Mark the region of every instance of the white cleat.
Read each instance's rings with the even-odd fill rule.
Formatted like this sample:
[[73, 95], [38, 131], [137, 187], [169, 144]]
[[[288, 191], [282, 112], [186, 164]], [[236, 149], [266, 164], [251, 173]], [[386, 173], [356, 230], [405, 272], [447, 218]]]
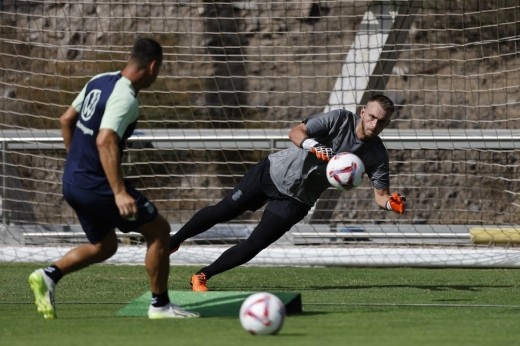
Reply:
[[175, 305], [170, 303], [165, 306], [161, 307], [155, 307], [151, 305], [150, 306], [148, 311], [148, 315], [149, 319], [155, 319], [178, 318], [193, 318], [201, 316], [198, 313], [194, 312], [187, 311]]

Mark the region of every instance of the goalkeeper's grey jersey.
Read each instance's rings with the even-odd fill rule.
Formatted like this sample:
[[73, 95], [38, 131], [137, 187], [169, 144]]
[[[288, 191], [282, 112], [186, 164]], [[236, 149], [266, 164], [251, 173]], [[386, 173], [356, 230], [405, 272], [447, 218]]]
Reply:
[[[389, 187], [389, 161], [387, 151], [381, 139], [377, 137], [367, 142], [363, 142], [356, 137], [355, 128], [361, 117], [346, 110], [334, 110], [329, 112], [316, 115], [303, 121], [306, 125], [308, 136], [315, 139], [321, 144], [331, 148], [337, 153], [344, 152], [350, 152], [356, 154], [364, 163], [366, 172], [374, 187], [380, 189]], [[292, 144], [289, 148], [269, 155], [271, 177], [279, 192], [312, 206], [320, 196], [330, 185], [326, 176], [326, 169], [327, 163], [318, 159], [315, 155]]]

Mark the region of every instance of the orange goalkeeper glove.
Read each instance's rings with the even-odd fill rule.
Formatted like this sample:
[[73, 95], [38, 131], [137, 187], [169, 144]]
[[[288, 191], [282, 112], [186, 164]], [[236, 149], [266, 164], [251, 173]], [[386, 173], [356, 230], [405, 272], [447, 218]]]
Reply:
[[396, 212], [397, 213], [402, 214], [405, 212], [406, 206], [406, 198], [399, 193], [395, 192], [393, 194], [389, 196], [389, 200], [387, 201], [386, 208], [387, 210]]
[[301, 143], [301, 147], [306, 150], [309, 151], [315, 155], [320, 160], [328, 162], [335, 154], [332, 148], [330, 148], [323, 145], [322, 145], [315, 140], [311, 138], [305, 138]]
[[317, 158], [323, 161], [329, 161], [334, 155], [334, 151], [330, 148], [318, 144], [317, 146], [311, 148], [311, 152], [317, 156]]

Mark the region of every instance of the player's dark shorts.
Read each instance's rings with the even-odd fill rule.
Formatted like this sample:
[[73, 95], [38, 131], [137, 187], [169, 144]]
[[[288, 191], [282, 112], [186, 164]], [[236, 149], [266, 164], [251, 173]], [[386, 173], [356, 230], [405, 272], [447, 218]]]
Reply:
[[278, 215], [285, 219], [295, 223], [304, 218], [307, 214], [311, 207], [293, 198], [280, 193], [270, 176], [270, 161], [266, 158], [249, 169], [236, 187], [226, 196], [226, 200], [235, 208], [245, 210], [256, 211], [267, 203], [265, 209]]
[[125, 233], [136, 231], [141, 226], [155, 219], [158, 214], [156, 207], [141, 193], [127, 184], [127, 191], [136, 201], [138, 208], [138, 214], [135, 220], [129, 220], [122, 217], [116, 204], [115, 199], [113, 194], [99, 191], [94, 189], [83, 189], [67, 183], [63, 183], [63, 194], [66, 200], [75, 211], [88, 240], [93, 244], [100, 242], [110, 231], [116, 228]]

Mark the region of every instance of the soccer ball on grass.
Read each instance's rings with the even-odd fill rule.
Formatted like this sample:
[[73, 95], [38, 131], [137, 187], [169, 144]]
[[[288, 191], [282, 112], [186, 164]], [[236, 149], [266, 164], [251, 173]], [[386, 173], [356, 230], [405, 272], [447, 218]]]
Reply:
[[251, 334], [256, 335], [262, 335], [275, 334], [282, 328], [286, 313], [284, 304], [278, 297], [270, 293], [262, 292], [251, 294], [243, 303], [242, 303], [239, 316], [242, 327]]
[[365, 171], [364, 165], [361, 159], [357, 155], [347, 152], [343, 152], [335, 155], [327, 164], [326, 173], [330, 185], [340, 190], [345, 191], [358, 187], [362, 183]]

